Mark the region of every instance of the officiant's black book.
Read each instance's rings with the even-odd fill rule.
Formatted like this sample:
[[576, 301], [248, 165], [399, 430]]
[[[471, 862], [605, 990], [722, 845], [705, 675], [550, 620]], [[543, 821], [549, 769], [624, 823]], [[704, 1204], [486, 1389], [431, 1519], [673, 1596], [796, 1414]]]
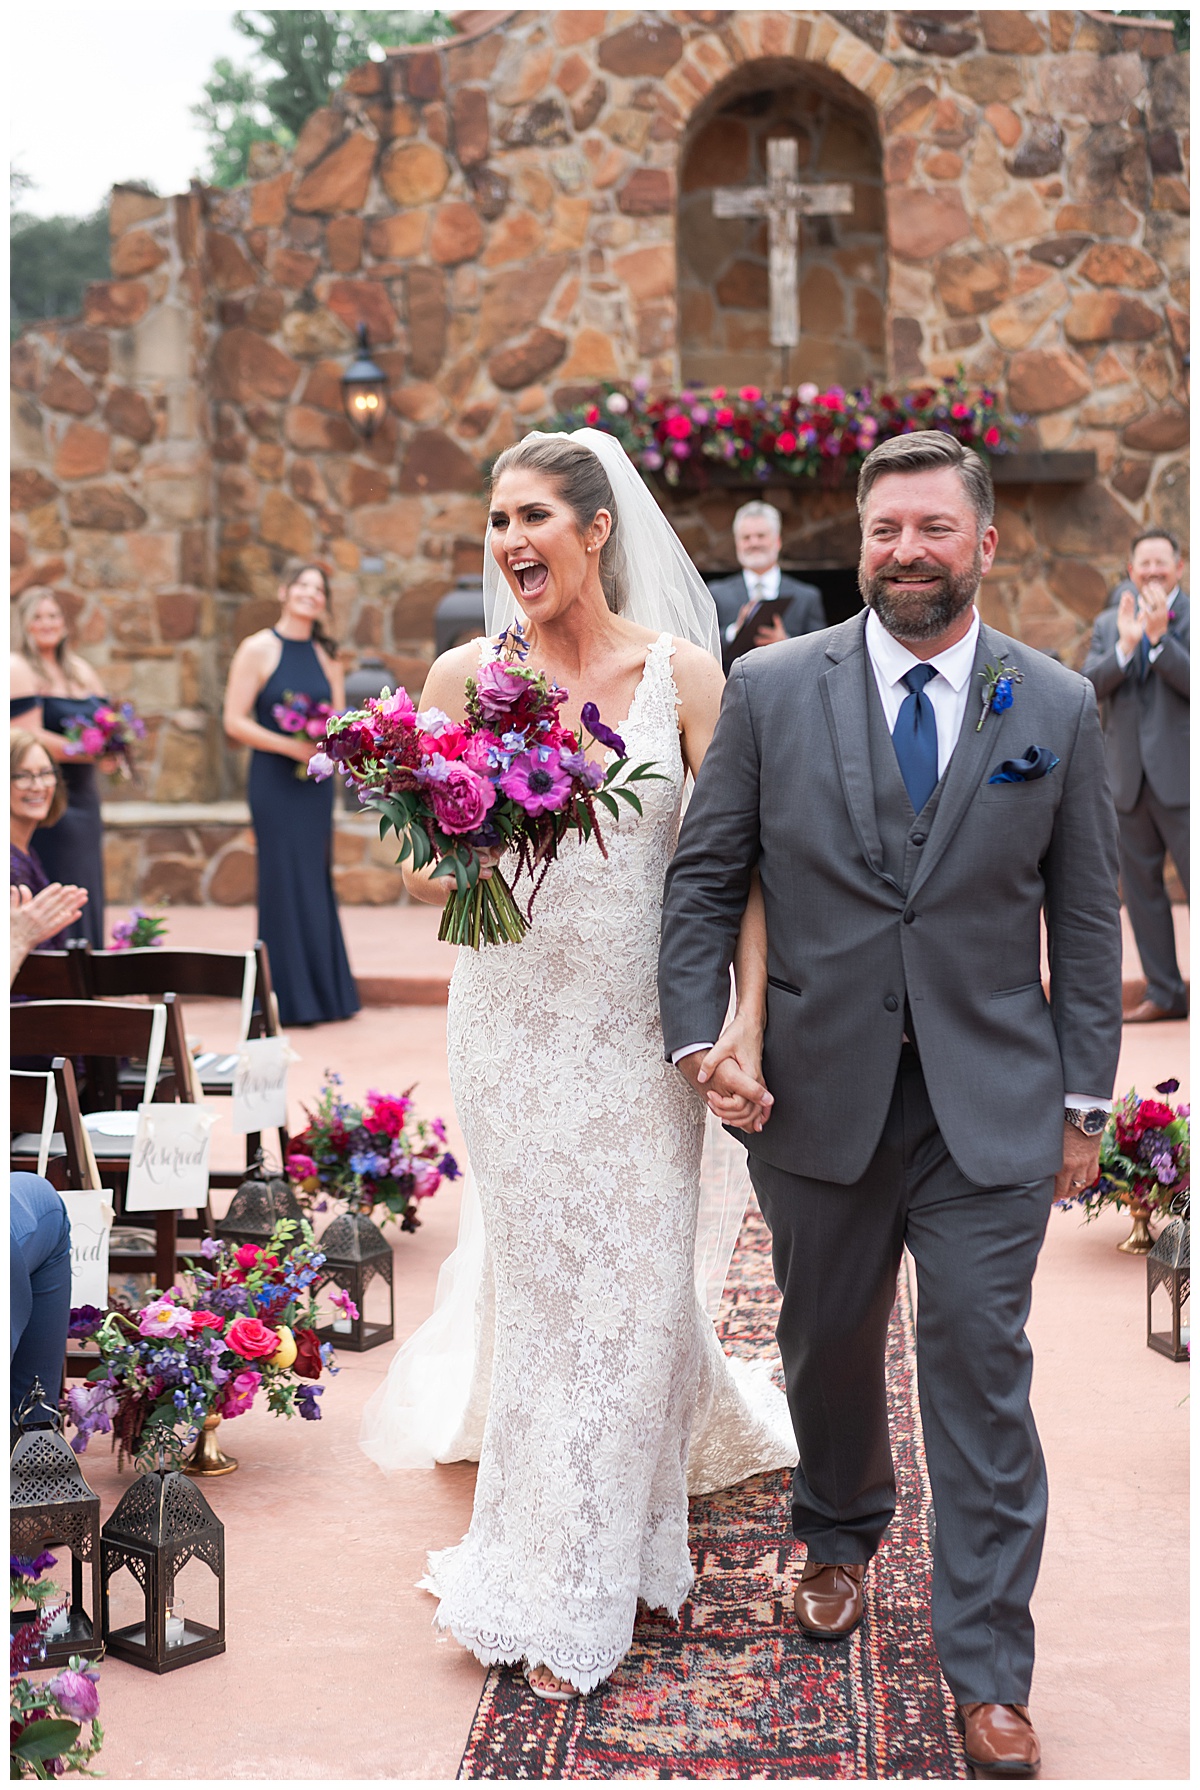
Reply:
[[726, 672], [737, 658], [754, 647], [757, 633], [760, 627], [770, 625], [775, 618], [785, 616], [791, 606], [792, 597], [781, 595], [777, 597], [762, 600], [751, 609], [731, 644], [725, 645], [724, 662]]

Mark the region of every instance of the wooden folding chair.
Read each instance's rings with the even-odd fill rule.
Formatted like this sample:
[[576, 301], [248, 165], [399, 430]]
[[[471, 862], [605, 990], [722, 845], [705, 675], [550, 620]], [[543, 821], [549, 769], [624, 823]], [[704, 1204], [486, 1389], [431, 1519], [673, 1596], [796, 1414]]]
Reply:
[[84, 975], [83, 960], [86, 949], [82, 941], [72, 941], [65, 950], [40, 950], [29, 953], [22, 964], [10, 988], [10, 997], [25, 999], [78, 999], [90, 998]]
[[[24, 1056], [79, 1055], [115, 1066], [121, 1057], [149, 1062], [154, 1048], [155, 1014], [165, 1008], [162, 1061], [170, 1064], [169, 1079], [160, 1081], [155, 1074], [153, 1091], [157, 1099], [170, 1098], [197, 1104], [198, 1090], [183, 1030], [181, 1010], [171, 994], [160, 1003], [140, 1005], [92, 1001], [49, 1001], [20, 1003], [9, 1009], [13, 1054]], [[123, 1215], [123, 1196], [134, 1139], [97, 1133], [92, 1144], [103, 1184], [113, 1186], [119, 1215]], [[172, 1210], [145, 1214], [154, 1221], [157, 1248], [153, 1259], [157, 1285], [165, 1290], [174, 1281], [177, 1259], [178, 1213]], [[145, 1271], [151, 1258], [123, 1252], [112, 1252], [109, 1265], [118, 1272]], [[86, 1111], [105, 1110], [90, 1099]]]
[[[80, 1111], [73, 1067], [69, 1058], [55, 1057], [48, 1072], [10, 1070], [10, 1126], [12, 1133], [10, 1164], [14, 1171], [40, 1173], [61, 1191], [86, 1190], [100, 1187], [99, 1171]], [[99, 1362], [99, 1353], [67, 1345], [65, 1360], [65, 1377], [84, 1378]], [[42, 1152], [50, 1087], [55, 1094], [54, 1113], [45, 1161]]]
[[[280, 1029], [266, 946], [258, 940], [251, 952], [243, 953], [152, 947], [128, 950], [85, 951], [82, 955], [85, 990], [90, 999], [111, 999], [172, 994], [196, 999], [236, 1000], [242, 1003], [244, 1035], [253, 1038], [277, 1035]], [[209, 1051], [196, 1056], [195, 1065], [203, 1094], [231, 1096], [238, 1052]], [[244, 1177], [244, 1172], [213, 1171], [210, 1185], [236, 1187]], [[254, 1132], [246, 1138], [246, 1168], [253, 1165], [262, 1139]], [[140, 1085], [134, 1070], [123, 1071], [119, 1082], [122, 1092]], [[279, 1127], [280, 1163], [286, 1162], [289, 1146], [286, 1128]]]

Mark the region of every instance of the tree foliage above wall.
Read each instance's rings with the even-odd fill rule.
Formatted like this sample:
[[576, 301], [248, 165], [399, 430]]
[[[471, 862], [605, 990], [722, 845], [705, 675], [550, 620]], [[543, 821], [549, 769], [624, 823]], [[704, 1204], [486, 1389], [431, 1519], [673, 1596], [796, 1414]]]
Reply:
[[310, 114], [327, 103], [330, 93], [350, 71], [393, 45], [437, 40], [453, 30], [439, 11], [240, 11], [233, 16], [236, 28], [254, 44], [253, 65], [236, 66], [227, 58], [218, 59], [204, 88], [206, 99], [192, 109], [209, 138], [210, 178], [220, 186], [236, 185], [246, 179], [249, 148], [257, 141], [274, 141], [290, 147]]
[[77, 314], [86, 284], [108, 277], [110, 244], [107, 203], [90, 216], [38, 218], [19, 209], [24, 195], [36, 185], [25, 172], [15, 167], [10, 170], [10, 333], [14, 336], [25, 323], [45, 318]]

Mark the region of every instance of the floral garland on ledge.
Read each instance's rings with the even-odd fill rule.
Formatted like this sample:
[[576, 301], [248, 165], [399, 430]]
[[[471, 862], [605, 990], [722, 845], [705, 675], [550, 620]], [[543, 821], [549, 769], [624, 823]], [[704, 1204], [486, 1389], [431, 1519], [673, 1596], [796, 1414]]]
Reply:
[[968, 388], [962, 367], [955, 378], [900, 394], [802, 384], [794, 391], [771, 397], [750, 384], [731, 394], [723, 387], [652, 396], [645, 376], [635, 377], [627, 389], [607, 382], [592, 398], [557, 416], [550, 428], [596, 427], [616, 436], [640, 471], [675, 487], [684, 482], [704, 489], [715, 470], [731, 473], [749, 486], [782, 477], [834, 484], [858, 467], [880, 440], [917, 430], [936, 429], [955, 436], [962, 444], [995, 456], [1012, 450], [1020, 420], [1001, 416], [995, 391]]

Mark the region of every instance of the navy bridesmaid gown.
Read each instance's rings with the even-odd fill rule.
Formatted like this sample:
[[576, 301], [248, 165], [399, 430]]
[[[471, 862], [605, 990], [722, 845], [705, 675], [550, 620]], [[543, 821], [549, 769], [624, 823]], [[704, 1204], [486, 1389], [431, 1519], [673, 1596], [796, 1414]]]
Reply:
[[[101, 802], [97, 769], [93, 764], [64, 762], [59, 765], [68, 799], [67, 809], [53, 827], [36, 829], [32, 843], [50, 882], [78, 885], [87, 889], [88, 901], [78, 919], [65, 930], [64, 938], [87, 940], [96, 950], [104, 947], [105, 902]], [[78, 718], [89, 722], [106, 699], [92, 695], [71, 697], [48, 696], [10, 699], [10, 712], [13, 723], [41, 704], [45, 732], [64, 734], [67, 725]]]
[[[251, 758], [248, 795], [258, 854], [258, 927], [269, 954], [271, 972], [283, 1026], [307, 1025], [348, 1018], [359, 1010], [360, 1002], [343, 941], [331, 877], [334, 781], [300, 780], [296, 759], [254, 750]], [[278, 634], [282, 648], [279, 664], [256, 699], [255, 720], [270, 732], [282, 733], [271, 711], [290, 692], [329, 702], [333, 692], [311, 641], [290, 640]]]

